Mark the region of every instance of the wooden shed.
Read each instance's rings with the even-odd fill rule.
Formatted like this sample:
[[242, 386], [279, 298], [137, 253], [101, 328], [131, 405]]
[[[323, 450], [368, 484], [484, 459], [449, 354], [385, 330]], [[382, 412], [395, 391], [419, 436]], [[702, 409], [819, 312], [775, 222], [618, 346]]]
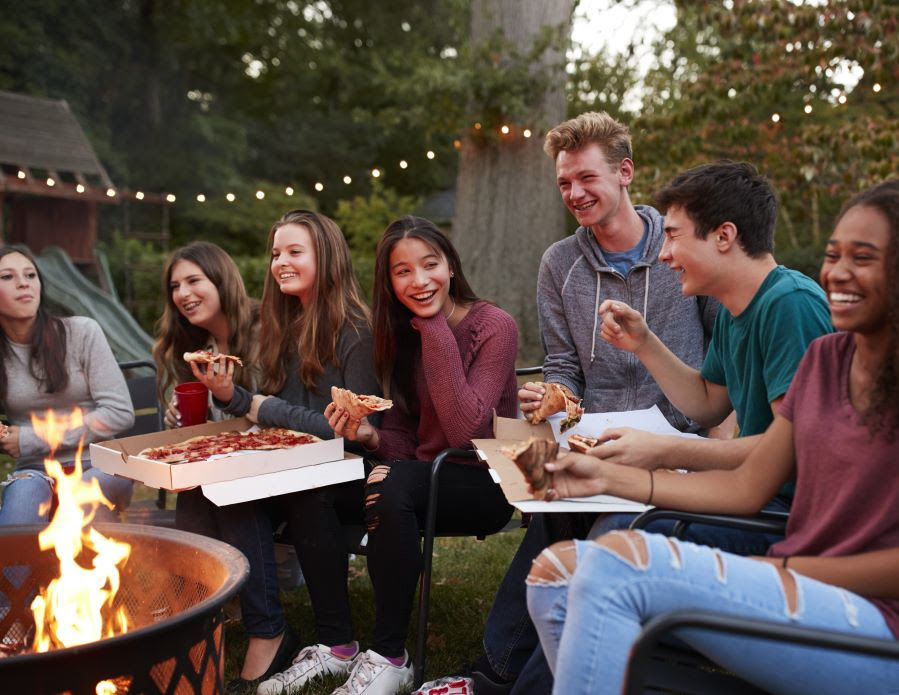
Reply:
[[121, 198], [68, 105], [66, 101], [34, 97], [0, 91], [0, 232], [5, 243], [24, 243], [39, 255], [49, 244], [63, 248], [77, 265], [92, 265], [97, 237], [98, 204], [118, 204]]

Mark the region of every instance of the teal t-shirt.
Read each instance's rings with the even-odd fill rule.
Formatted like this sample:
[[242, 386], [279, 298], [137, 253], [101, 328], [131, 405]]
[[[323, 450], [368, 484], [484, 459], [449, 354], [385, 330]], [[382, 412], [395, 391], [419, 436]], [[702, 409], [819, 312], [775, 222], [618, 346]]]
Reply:
[[735, 317], [722, 305], [718, 313], [708, 351], [700, 374], [709, 381], [726, 387], [736, 413], [741, 437], [763, 433], [773, 420], [770, 403], [786, 393], [796, 370], [809, 344], [818, 337], [833, 331], [826, 294], [818, 284], [798, 271], [779, 266], [769, 273], [749, 305], [739, 316]]

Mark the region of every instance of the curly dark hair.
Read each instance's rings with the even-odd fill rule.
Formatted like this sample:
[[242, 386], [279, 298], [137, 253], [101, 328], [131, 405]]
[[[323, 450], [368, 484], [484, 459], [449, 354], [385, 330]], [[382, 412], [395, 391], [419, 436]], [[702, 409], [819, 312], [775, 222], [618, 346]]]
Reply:
[[862, 191], [845, 203], [836, 219], [835, 226], [850, 209], [859, 206], [865, 206], [880, 213], [887, 221], [890, 235], [885, 260], [887, 283], [887, 301], [888, 345], [885, 358], [875, 376], [870, 402], [863, 418], [873, 436], [882, 431], [891, 442], [899, 429], [899, 179], [892, 179]]

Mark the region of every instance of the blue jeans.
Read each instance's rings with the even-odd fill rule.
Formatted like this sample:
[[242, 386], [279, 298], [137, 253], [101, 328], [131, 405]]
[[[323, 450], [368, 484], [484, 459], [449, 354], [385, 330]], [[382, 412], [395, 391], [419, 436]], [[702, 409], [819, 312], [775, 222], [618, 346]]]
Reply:
[[[576, 541], [577, 567], [570, 580], [529, 583], [527, 600], [547, 658], [556, 677], [554, 692], [568, 695], [621, 692], [630, 649], [644, 624], [655, 616], [682, 610], [708, 610], [711, 606], [720, 613], [885, 639], [895, 639], [881, 614], [871, 602], [847, 591], [791, 572], [797, 583], [797, 610], [790, 613], [778, 571], [772, 565], [654, 534], [643, 534], [649, 555], [645, 566], [633, 563], [612, 550], [590, 541]], [[772, 692], [838, 694], [850, 692], [899, 693], [899, 663], [858, 655], [687, 629], [677, 632], [678, 638], [710, 659], [765, 690]]]
[[[31, 470], [22, 470], [12, 474], [5, 485], [3, 493], [3, 503], [0, 509], [0, 525], [29, 524], [43, 523], [49, 521], [49, 510], [43, 514], [39, 514], [39, 508], [52, 500], [53, 491], [50, 480], [43, 471]], [[97, 480], [105, 497], [114, 505], [115, 509], [111, 510], [104, 505], [99, 505], [96, 512], [95, 520], [101, 522], [118, 521], [118, 512], [127, 508], [131, 499], [133, 482], [128, 479], [108, 474], [98, 469], [88, 467], [81, 476], [84, 481]]]
[[[504, 678], [515, 679], [512, 695], [550, 692], [553, 680], [535, 629], [528, 613], [525, 582], [533, 559], [546, 547], [557, 541], [574, 538], [595, 537], [611, 530], [626, 529], [637, 515], [625, 513], [590, 515], [589, 534], [584, 529], [585, 514], [548, 513], [534, 515], [523, 540], [499, 588], [486, 623], [483, 642], [485, 653], [493, 669]], [[684, 539], [742, 555], [763, 555], [771, 544], [782, 537], [700, 524], [691, 524]], [[657, 521], [648, 528], [653, 532], [670, 535], [674, 526], [674, 521]], [[766, 510], [789, 511], [789, 505], [782, 498], [775, 498], [766, 506]]]
[[275, 556], [273, 535], [275, 526], [271, 516], [276, 515], [280, 497], [234, 504], [216, 508], [215, 515], [220, 539], [241, 551], [247, 558], [249, 565], [249, 576], [240, 593], [242, 620], [247, 633], [250, 637], [271, 638], [279, 635], [286, 629], [286, 621], [280, 598], [280, 593]]

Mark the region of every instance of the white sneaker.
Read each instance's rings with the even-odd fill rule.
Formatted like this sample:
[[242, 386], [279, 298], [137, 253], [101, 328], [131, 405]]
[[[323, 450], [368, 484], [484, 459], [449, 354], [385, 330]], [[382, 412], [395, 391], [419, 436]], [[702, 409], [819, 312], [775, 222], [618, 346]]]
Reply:
[[329, 647], [321, 644], [304, 647], [293, 660], [292, 665], [284, 671], [260, 683], [257, 689], [257, 695], [280, 695], [297, 691], [310, 680], [328, 675], [348, 675], [355, 659], [344, 659], [334, 655]]
[[411, 686], [413, 678], [412, 668], [409, 662], [408, 655], [404, 653], [405, 665], [399, 667], [395, 666], [384, 657], [371, 650], [360, 653], [356, 658], [346, 683], [333, 691], [332, 695], [393, 695]]

